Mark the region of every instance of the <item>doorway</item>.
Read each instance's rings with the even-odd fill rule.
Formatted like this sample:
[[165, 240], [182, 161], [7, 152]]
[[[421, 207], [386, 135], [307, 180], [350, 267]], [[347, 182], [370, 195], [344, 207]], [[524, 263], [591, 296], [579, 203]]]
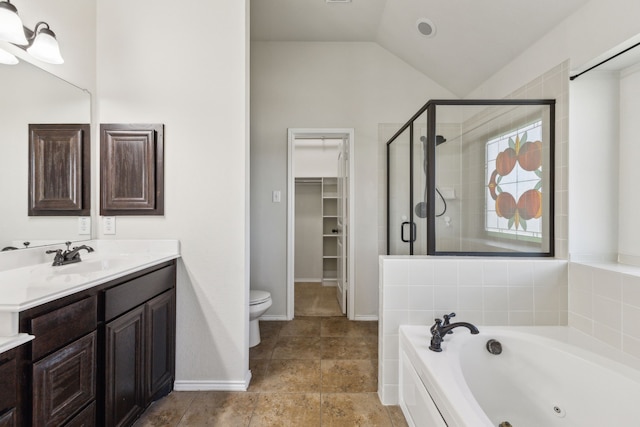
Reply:
[[[296, 267], [300, 276], [305, 277], [306, 293], [311, 287], [328, 289], [318, 289], [322, 294], [333, 293], [342, 313], [352, 320], [354, 311], [354, 288], [353, 247], [350, 243], [350, 231], [354, 225], [350, 214], [353, 210], [353, 159], [354, 129], [305, 129], [293, 128], [288, 130], [287, 239], [287, 318], [292, 319], [296, 312]], [[309, 197], [310, 193], [317, 192], [319, 210], [317, 218], [302, 218], [298, 221], [310, 221], [311, 226], [296, 230], [296, 186], [299, 191], [299, 197]], [[304, 254], [305, 259], [296, 259], [296, 240], [301, 241], [300, 233], [309, 233], [315, 226], [318, 230], [317, 236]], [[305, 263], [316, 264], [301, 273], [300, 269]]]

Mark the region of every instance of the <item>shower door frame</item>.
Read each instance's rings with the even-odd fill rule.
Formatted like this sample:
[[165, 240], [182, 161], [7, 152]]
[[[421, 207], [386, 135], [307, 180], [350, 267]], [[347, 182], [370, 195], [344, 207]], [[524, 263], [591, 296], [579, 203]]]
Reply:
[[[414, 161], [413, 139], [414, 133], [414, 122], [426, 112], [427, 118], [427, 159], [435, 159], [436, 151], [436, 106], [510, 106], [547, 105], [549, 109], [549, 150], [549, 182], [547, 186], [549, 190], [549, 215], [547, 219], [549, 223], [549, 249], [545, 252], [468, 252], [460, 251], [456, 252], [436, 250], [436, 223], [435, 212], [436, 192], [435, 185], [430, 184], [436, 182], [436, 161], [427, 161], [427, 168], [427, 255], [444, 256], [470, 256], [537, 257], [555, 257], [555, 208], [554, 204], [555, 196], [555, 99], [471, 99], [465, 100], [442, 99], [438, 100], [430, 100], [407, 121], [389, 140], [386, 144], [386, 165], [387, 169], [386, 178], [386, 237], [387, 255], [391, 253], [391, 212], [389, 199], [390, 189], [391, 144], [409, 128], [409, 217], [410, 227], [414, 225], [413, 165]], [[409, 255], [414, 255], [413, 238], [412, 228], [409, 244]]]

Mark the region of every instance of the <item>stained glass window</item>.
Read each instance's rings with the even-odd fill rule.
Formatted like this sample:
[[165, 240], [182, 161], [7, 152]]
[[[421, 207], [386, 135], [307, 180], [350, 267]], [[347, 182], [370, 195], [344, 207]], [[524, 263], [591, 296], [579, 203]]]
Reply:
[[486, 229], [491, 235], [514, 239], [540, 242], [542, 238], [542, 193], [543, 189], [542, 174], [542, 121], [536, 121], [495, 137], [486, 143], [486, 165], [485, 169], [487, 186], [485, 223]]

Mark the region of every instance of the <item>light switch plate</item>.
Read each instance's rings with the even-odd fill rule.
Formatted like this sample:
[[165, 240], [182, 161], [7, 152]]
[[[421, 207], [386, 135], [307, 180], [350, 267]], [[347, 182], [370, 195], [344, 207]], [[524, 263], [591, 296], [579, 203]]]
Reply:
[[275, 203], [280, 203], [281, 201], [281, 191], [279, 190], [274, 190], [272, 193], [272, 202]]
[[81, 235], [90, 235], [91, 233], [91, 217], [86, 216], [84, 217], [78, 217], [78, 234]]
[[115, 235], [116, 233], [116, 217], [103, 217], [103, 234], [108, 235]]

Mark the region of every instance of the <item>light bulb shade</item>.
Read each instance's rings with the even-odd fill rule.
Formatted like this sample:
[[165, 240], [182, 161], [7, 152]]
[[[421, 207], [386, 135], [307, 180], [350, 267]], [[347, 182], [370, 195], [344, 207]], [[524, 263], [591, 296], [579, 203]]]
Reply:
[[44, 62], [55, 64], [62, 64], [64, 61], [60, 53], [59, 46], [54, 33], [49, 28], [40, 28], [36, 27], [35, 32], [35, 37], [31, 45], [25, 50], [35, 58]]
[[28, 44], [22, 22], [17, 13], [17, 9], [10, 3], [6, 1], [0, 1], [0, 39], [18, 45], [26, 45]]
[[0, 49], [0, 64], [13, 65], [17, 64], [19, 62], [17, 58], [12, 54], [8, 52], [1, 48]]

